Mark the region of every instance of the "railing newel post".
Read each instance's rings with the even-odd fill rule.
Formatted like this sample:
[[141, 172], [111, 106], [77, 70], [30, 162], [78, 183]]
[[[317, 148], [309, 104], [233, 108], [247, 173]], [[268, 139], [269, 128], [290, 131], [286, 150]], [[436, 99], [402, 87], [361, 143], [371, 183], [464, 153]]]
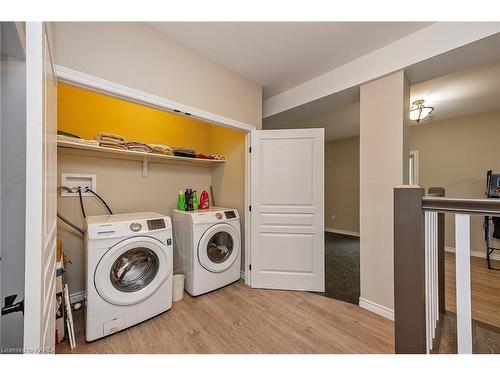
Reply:
[[422, 205], [422, 200], [425, 190], [417, 186], [410, 186], [399, 186], [394, 189], [394, 306], [395, 328], [395, 353], [400, 354], [423, 354], [427, 352], [425, 288], [425, 260], [424, 213]]

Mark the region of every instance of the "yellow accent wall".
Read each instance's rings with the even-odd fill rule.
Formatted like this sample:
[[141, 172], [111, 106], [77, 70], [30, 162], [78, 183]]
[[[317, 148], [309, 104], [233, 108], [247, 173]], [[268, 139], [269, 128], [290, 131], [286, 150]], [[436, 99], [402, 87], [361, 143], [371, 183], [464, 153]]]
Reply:
[[121, 135], [129, 141], [139, 141], [145, 143], [157, 143], [171, 146], [194, 149], [198, 152], [207, 154], [211, 152], [211, 131], [212, 125], [199, 120], [178, 115], [97, 93], [77, 87], [59, 83], [58, 88], [58, 129], [67, 132], [77, 135], [85, 139], [94, 139], [102, 131]]

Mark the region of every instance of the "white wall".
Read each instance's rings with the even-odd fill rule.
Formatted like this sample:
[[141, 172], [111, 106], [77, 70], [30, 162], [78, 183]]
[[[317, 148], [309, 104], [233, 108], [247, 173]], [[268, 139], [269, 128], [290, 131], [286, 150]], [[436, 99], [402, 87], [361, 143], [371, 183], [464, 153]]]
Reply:
[[408, 182], [408, 122], [409, 86], [404, 72], [400, 71], [393, 74], [361, 86], [360, 117], [360, 251], [361, 299], [379, 305], [388, 310], [392, 310], [394, 303], [393, 248], [393, 187]]
[[[410, 136], [411, 150], [419, 150], [419, 185], [427, 189], [433, 186], [445, 187], [446, 196], [458, 198], [484, 198], [487, 171], [492, 169], [494, 173], [500, 172], [500, 157], [499, 153], [500, 135], [500, 111], [487, 113], [477, 114], [448, 120], [425, 122], [411, 127]], [[471, 220], [471, 250], [477, 251], [481, 254], [485, 254], [484, 245], [483, 217], [472, 215]], [[455, 247], [455, 228], [454, 215], [447, 214], [445, 232], [446, 246]], [[500, 247], [500, 241], [494, 241], [493, 246]]]
[[262, 89], [260, 85], [240, 75], [194, 51], [181, 45], [144, 23], [106, 22], [53, 22], [56, 64], [127, 86], [190, 106], [250, 124], [260, 128], [262, 117]]

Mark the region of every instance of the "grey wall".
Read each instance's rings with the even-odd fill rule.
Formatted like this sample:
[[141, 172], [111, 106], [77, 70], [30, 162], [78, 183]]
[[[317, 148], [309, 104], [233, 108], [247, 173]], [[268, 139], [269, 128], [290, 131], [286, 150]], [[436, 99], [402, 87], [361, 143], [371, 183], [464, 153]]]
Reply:
[[[1, 67], [0, 90], [1, 131], [0, 139], [1, 145], [0, 154], [1, 172], [0, 219], [1, 235], [0, 239], [1, 263], [1, 278], [0, 282], [2, 307], [6, 296], [13, 294], [19, 295], [16, 302], [24, 298], [24, 262], [25, 226], [25, 157], [26, 117], [25, 62], [13, 59], [12, 54], [13, 49], [18, 41], [13, 23], [1, 23], [1, 40], [2, 46], [9, 46], [9, 54], [5, 55], [5, 49], [2, 50]], [[23, 315], [19, 313], [12, 313], [1, 318], [1, 344], [2, 350], [11, 349], [23, 349]], [[19, 51], [15, 51], [15, 57], [19, 56]]]

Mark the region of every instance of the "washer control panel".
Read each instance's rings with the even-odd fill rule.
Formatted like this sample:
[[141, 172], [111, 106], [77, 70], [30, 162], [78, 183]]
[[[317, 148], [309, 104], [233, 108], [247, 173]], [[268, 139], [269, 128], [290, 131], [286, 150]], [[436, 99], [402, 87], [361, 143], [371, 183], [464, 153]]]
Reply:
[[153, 230], [162, 229], [166, 228], [164, 219], [156, 219], [152, 220], [147, 220], [147, 225], [149, 230]]
[[86, 237], [89, 239], [106, 239], [133, 236], [146, 233], [149, 231], [167, 231], [172, 229], [172, 225], [170, 217], [158, 215], [152, 215], [148, 212], [143, 214], [139, 213], [137, 215], [129, 214], [103, 215], [89, 218], [86, 224]]

